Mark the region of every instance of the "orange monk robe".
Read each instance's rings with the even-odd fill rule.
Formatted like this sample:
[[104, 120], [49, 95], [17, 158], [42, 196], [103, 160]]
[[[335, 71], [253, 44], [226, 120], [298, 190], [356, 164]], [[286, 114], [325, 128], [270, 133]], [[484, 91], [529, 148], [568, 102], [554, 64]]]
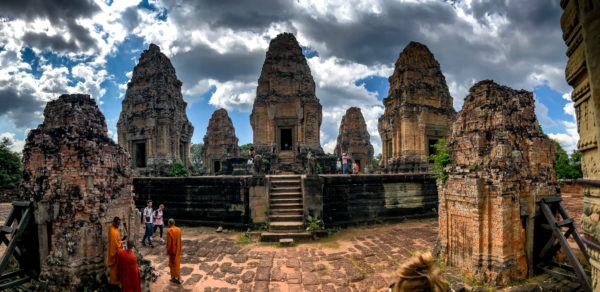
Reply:
[[117, 280], [117, 269], [116, 265], [117, 259], [117, 254], [118, 250], [122, 248], [121, 239], [118, 229], [111, 224], [109, 228], [108, 235], [108, 248], [107, 261], [106, 263], [109, 268], [110, 266], [110, 284], [117, 284], [121, 283]]
[[121, 283], [121, 292], [141, 292], [141, 283], [140, 270], [137, 265], [137, 258], [131, 250], [125, 249], [119, 249], [117, 256], [117, 278]]
[[181, 244], [181, 230], [175, 226], [171, 226], [167, 233], [167, 237], [166, 254], [169, 255], [169, 263], [171, 278], [180, 278], [180, 259], [182, 247]]

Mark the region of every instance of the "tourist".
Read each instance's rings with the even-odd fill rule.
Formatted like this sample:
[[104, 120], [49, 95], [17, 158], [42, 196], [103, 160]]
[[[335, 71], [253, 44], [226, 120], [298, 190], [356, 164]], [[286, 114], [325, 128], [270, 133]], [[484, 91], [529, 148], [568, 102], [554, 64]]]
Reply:
[[175, 226], [175, 220], [171, 218], [168, 220], [169, 228], [167, 235], [167, 239], [166, 252], [169, 257], [169, 264], [171, 279], [170, 281], [181, 285], [180, 274], [180, 259], [182, 247], [181, 246], [181, 230]]
[[357, 165], [355, 161], [353, 161], [352, 166], [352, 174], [356, 174], [357, 172]]
[[120, 249], [117, 254], [117, 278], [121, 283], [121, 292], [141, 292], [141, 277], [140, 270], [137, 265], [137, 258], [132, 250], [135, 246], [133, 239], [128, 239], [126, 245], [124, 249]]
[[248, 154], [250, 158], [254, 158], [255, 154], [255, 152], [254, 147], [250, 147], [249, 153]]
[[356, 174], [359, 174], [360, 170], [360, 163], [358, 162], [356, 162]]
[[119, 284], [117, 277], [117, 269], [116, 265], [117, 259], [117, 254], [118, 250], [122, 248], [122, 244], [120, 235], [118, 229], [121, 221], [119, 217], [114, 217], [113, 221], [108, 231], [108, 251], [106, 264], [110, 269], [110, 284], [115, 285]]
[[446, 285], [439, 275], [438, 271], [434, 266], [434, 261], [433, 256], [429, 253], [422, 253], [418, 252], [411, 258], [399, 269], [399, 278], [397, 282], [391, 285], [388, 291], [395, 292], [425, 291], [440, 292], [445, 292], [448, 290]]
[[336, 168], [337, 174], [341, 174], [342, 163], [341, 162], [340, 158], [338, 158], [336, 164]]
[[342, 171], [343, 169], [343, 174], [346, 174], [347, 170], [348, 158], [350, 157], [346, 154], [348, 153], [343, 153], [342, 158], [342, 165], [343, 163]]
[[253, 163], [253, 157], [249, 157], [247, 163], [248, 166], [251, 167], [252, 167]]
[[154, 212], [153, 216], [154, 222], [153, 221], [154, 228], [153, 233], [156, 233], [157, 230], [160, 229], [160, 242], [164, 244], [163, 233], [163, 226], [164, 228], [163, 216], [164, 204], [160, 204], [158, 209]]
[[152, 201], [150, 200], [148, 201], [147, 202], [147, 206], [143, 211], [142, 215], [145, 223], [145, 233], [142, 239], [142, 245], [146, 247], [145, 240], [147, 237], [148, 239], [149, 247], [154, 248], [151, 238], [153, 233], [153, 216]]

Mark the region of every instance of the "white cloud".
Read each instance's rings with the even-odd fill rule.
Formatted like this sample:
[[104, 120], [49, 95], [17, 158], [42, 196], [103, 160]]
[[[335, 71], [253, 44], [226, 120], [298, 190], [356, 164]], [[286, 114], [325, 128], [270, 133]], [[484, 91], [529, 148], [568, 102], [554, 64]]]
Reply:
[[566, 133], [549, 133], [548, 136], [554, 140], [558, 141], [565, 150], [569, 154], [576, 150], [579, 137], [577, 130], [577, 126], [576, 123], [565, 121], [562, 122], [566, 129]]
[[257, 83], [251, 82], [252, 83], [247, 83], [236, 81], [230, 81], [222, 83], [214, 80], [209, 80], [209, 84], [216, 87], [216, 90], [210, 98], [209, 103], [210, 104], [216, 107], [221, 107], [230, 110], [236, 109], [240, 111], [247, 112], [251, 111], [255, 95]]
[[0, 135], [0, 140], [4, 138], [6, 138], [12, 143], [11, 147], [11, 151], [21, 153], [23, 149], [25, 144], [25, 140], [21, 140], [15, 139], [15, 133], [5, 132], [1, 134]]
[[573, 117], [573, 121], [574, 119], [575, 121], [576, 117], [574, 106], [574, 102], [570, 102], [566, 104], [565, 105], [563, 109], [565, 113]]

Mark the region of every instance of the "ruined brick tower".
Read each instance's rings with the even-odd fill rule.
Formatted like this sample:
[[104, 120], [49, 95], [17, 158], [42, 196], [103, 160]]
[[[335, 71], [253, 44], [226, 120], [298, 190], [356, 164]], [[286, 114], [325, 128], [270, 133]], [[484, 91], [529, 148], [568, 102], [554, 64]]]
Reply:
[[353, 161], [359, 162], [359, 171], [362, 173], [368, 173], [372, 166], [373, 157], [374, 151], [363, 115], [362, 114], [360, 108], [354, 107], [350, 107], [346, 112], [341, 121], [336, 145], [334, 151], [334, 155], [337, 157], [341, 157], [343, 153], [347, 153]]
[[279, 167], [285, 170], [301, 171], [303, 161], [310, 150], [318, 154], [323, 153], [320, 143], [320, 127], [322, 120], [322, 107], [315, 93], [315, 84], [306, 60], [298, 43], [292, 33], [282, 33], [272, 40], [269, 46], [258, 83], [257, 91], [250, 120], [253, 131], [253, 142], [256, 152], [265, 157], [271, 158], [275, 163], [274, 167]]
[[226, 159], [231, 158], [238, 157], [240, 153], [238, 145], [238, 139], [235, 134], [235, 130], [232, 122], [226, 110], [222, 108], [214, 112], [209, 122], [204, 140], [204, 144], [201, 153], [203, 164], [205, 171], [211, 174], [218, 173], [222, 168], [222, 164]]
[[76, 291], [84, 287], [93, 288], [101, 283], [106, 271], [105, 263], [107, 251], [108, 229], [114, 217], [119, 216], [122, 221], [120, 233], [135, 239], [137, 235], [139, 218], [135, 209], [132, 192], [132, 182], [133, 174], [128, 153], [108, 137], [105, 118], [88, 94], [63, 95], [57, 100], [48, 103], [44, 112], [44, 122], [35, 129], [29, 132], [23, 152], [23, 197], [33, 201], [38, 234], [41, 269], [40, 281], [47, 282], [49, 291]]
[[383, 101], [385, 112], [379, 119], [378, 128], [382, 142], [382, 158], [379, 166], [385, 167], [389, 172], [411, 172], [428, 171], [428, 161], [427, 156], [435, 151], [434, 145], [442, 138], [447, 138], [450, 133], [450, 128], [456, 113], [453, 107], [453, 100], [450, 94], [439, 64], [426, 46], [417, 42], [410, 42], [400, 54], [395, 64], [394, 73], [389, 78], [390, 87], [388, 95]]
[[171, 165], [180, 160], [189, 168], [190, 164], [190, 143], [194, 128], [187, 119], [186, 110], [187, 103], [183, 99], [181, 92], [182, 83], [177, 78], [175, 70], [170, 61], [160, 50], [158, 46], [151, 44], [148, 50], [143, 52], [129, 82], [125, 97], [122, 103], [122, 109], [117, 126], [119, 144], [128, 150], [131, 156], [131, 163], [136, 175], [149, 176], [161, 176], [166, 175]]
[[506, 284], [511, 279], [527, 277], [528, 262], [533, 263], [533, 247], [547, 242], [547, 238], [534, 241], [536, 212], [536, 204], [543, 196], [560, 196], [554, 168], [554, 142], [543, 136], [534, 112], [533, 93], [522, 90], [518, 91], [487, 80], [477, 83], [472, 87], [454, 124], [448, 144], [453, 164], [447, 168], [449, 177], [442, 183], [438, 183], [439, 205], [439, 225], [440, 257], [450, 265], [460, 267], [480, 280], [493, 284]]

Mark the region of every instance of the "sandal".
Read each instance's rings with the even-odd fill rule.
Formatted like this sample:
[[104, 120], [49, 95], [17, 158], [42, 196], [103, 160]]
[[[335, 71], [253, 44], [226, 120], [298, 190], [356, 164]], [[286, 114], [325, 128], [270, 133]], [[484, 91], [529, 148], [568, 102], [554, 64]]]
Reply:
[[179, 284], [179, 285], [182, 284], [182, 281], [178, 279], [174, 278], [171, 278], [170, 281], [174, 283]]

